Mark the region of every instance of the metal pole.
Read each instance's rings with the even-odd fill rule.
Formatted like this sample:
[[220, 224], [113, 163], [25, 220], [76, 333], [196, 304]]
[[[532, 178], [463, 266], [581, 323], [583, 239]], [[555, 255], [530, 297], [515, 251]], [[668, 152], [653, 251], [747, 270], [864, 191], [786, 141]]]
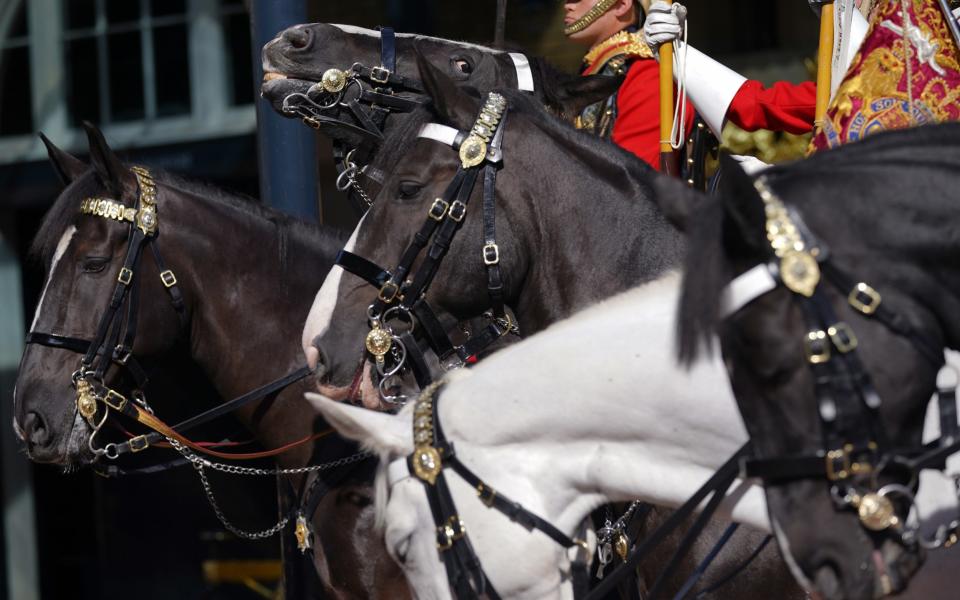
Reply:
[[497, 5], [494, 44], [495, 48], [503, 48], [505, 41], [505, 28], [506, 16], [507, 0], [498, 0]]
[[250, 9], [254, 58], [254, 79], [258, 128], [258, 151], [261, 200], [285, 212], [311, 220], [319, 220], [319, 201], [317, 183], [317, 156], [315, 134], [297, 120], [284, 118], [275, 112], [267, 101], [260, 98], [260, 88], [263, 78], [261, 48], [278, 33], [289, 26], [307, 22], [306, 0], [252, 0]]
[[820, 35], [818, 55], [817, 89], [815, 115], [815, 133], [822, 129], [823, 121], [830, 99], [832, 72], [831, 58], [834, 44], [834, 2], [821, 3], [820, 26]]
[[[673, 147], [671, 141], [674, 125], [673, 119], [674, 113], [673, 47], [671, 43], [663, 43], [659, 49], [659, 75], [660, 115], [660, 159], [661, 171], [669, 175], [678, 176]], [[667, 4], [672, 4], [672, 0], [665, 0]]]
[[939, 0], [939, 3], [953, 38], [954, 42], [958, 49], [960, 49], [960, 27], [957, 20], [953, 15], [948, 0]]

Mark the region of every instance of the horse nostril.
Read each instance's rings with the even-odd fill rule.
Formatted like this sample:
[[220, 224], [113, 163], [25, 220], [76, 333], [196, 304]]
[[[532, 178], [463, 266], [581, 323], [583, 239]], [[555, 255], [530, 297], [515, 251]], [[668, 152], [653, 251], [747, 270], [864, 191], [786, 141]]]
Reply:
[[283, 36], [294, 48], [303, 49], [308, 47], [310, 39], [310, 35], [309, 31], [302, 28], [293, 28], [284, 32]]
[[49, 443], [50, 437], [50, 432], [42, 416], [38, 413], [32, 411], [27, 413], [23, 425], [23, 429], [27, 443], [31, 446], [44, 447]]

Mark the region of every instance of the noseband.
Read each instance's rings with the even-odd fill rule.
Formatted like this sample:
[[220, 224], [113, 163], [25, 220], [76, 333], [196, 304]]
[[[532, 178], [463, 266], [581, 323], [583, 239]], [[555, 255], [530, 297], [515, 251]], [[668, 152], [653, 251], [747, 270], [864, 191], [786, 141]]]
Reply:
[[438, 415], [439, 394], [445, 382], [441, 380], [429, 385], [417, 399], [413, 415], [414, 452], [409, 457], [397, 459], [388, 466], [389, 485], [393, 486], [397, 481], [414, 476], [424, 484], [435, 526], [438, 553], [445, 566], [449, 582], [460, 600], [471, 600], [484, 596], [496, 600], [500, 598], [485, 572], [469, 540], [465, 526], [459, 515], [444, 475], [444, 468], [449, 467], [476, 490], [477, 496], [486, 507], [495, 509], [530, 531], [539, 530], [565, 549], [577, 548], [577, 559], [571, 562], [571, 566], [575, 595], [579, 598], [585, 594], [589, 584], [588, 563], [590, 552], [587, 542], [582, 539], [573, 539], [545, 520], [511, 500], [483, 481], [457, 457], [453, 444], [444, 435]]
[[938, 369], [945, 365], [940, 344], [912, 326], [906, 319], [883, 304], [880, 294], [865, 282], [857, 282], [836, 265], [826, 244], [812, 234], [796, 209], [784, 204], [774, 193], [763, 175], [753, 182], [765, 206], [767, 235], [775, 259], [751, 269], [732, 282], [726, 299], [734, 301], [727, 311], [729, 316], [757, 297], [781, 285], [791, 290], [802, 309], [807, 329], [804, 340], [806, 362], [812, 371], [822, 434], [821, 450], [811, 454], [768, 458], [746, 458], [741, 465], [745, 476], [762, 478], [766, 483], [781, 483], [803, 479], [826, 479], [837, 509], [856, 509], [862, 527], [874, 532], [888, 532], [909, 547], [919, 542], [927, 548], [942, 546], [948, 535], [955, 535], [960, 522], [955, 521], [948, 531], [941, 531], [937, 540], [925, 541], [898, 516], [892, 498], [900, 497], [913, 504], [911, 487], [892, 483], [880, 488], [879, 477], [885, 471], [901, 471], [909, 474], [912, 486], [922, 468], [945, 468], [944, 459], [960, 449], [960, 437], [954, 388], [937, 388], [942, 437], [920, 448], [900, 449], [892, 447], [880, 418], [881, 399], [857, 352], [859, 342], [851, 327], [839, 319], [823, 288], [821, 273], [861, 315], [878, 320], [894, 333], [909, 340], [919, 353]]
[[[366, 348], [375, 360], [381, 378], [380, 393], [387, 402], [398, 403], [404, 399], [386, 394], [384, 385], [408, 363], [422, 389], [432, 381], [426, 363], [412, 334], [415, 324], [420, 326], [430, 347], [446, 370], [460, 367], [501, 337], [517, 330], [505, 307], [499, 247], [496, 241], [495, 210], [496, 175], [503, 162], [501, 147], [507, 110], [505, 97], [490, 92], [472, 129], [468, 133], [438, 124], [428, 124], [421, 130], [420, 137], [430, 138], [451, 146], [460, 153], [461, 164], [442, 197], [435, 199], [427, 213], [425, 221], [393, 270], [389, 271], [343, 249], [334, 263], [378, 288], [378, 294], [367, 310], [371, 330], [365, 341]], [[483, 173], [483, 242], [481, 256], [487, 275], [487, 288], [491, 306], [489, 325], [460, 346], [453, 343], [425, 297], [430, 285], [466, 215], [467, 206], [482, 169]], [[410, 272], [414, 263], [425, 248], [426, 254], [415, 274]]]

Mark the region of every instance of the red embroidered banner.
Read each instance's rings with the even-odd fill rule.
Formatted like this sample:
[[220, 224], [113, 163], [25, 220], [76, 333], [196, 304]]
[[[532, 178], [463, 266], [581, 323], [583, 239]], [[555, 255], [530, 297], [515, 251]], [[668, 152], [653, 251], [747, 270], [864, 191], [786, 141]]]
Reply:
[[[876, 132], [929, 123], [960, 119], [960, 54], [953, 40], [938, 2], [934, 0], [879, 0], [874, 7], [869, 32], [829, 106], [821, 129], [811, 141], [809, 153], [859, 140]], [[904, 60], [905, 47], [909, 48], [910, 62]], [[906, 28], [903, 8], [906, 7]]]

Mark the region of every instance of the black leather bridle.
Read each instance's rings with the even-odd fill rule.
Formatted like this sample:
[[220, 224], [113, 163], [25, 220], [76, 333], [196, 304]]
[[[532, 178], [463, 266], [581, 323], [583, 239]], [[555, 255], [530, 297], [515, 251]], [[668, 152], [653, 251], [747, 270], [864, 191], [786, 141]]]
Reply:
[[[838, 509], [854, 508], [864, 528], [897, 536], [907, 546], [921, 542], [898, 516], [891, 498], [901, 496], [913, 503], [909, 486], [893, 484], [880, 488], [878, 478], [884, 472], [905, 472], [913, 485], [921, 469], [944, 468], [946, 458], [960, 449], [960, 428], [958, 424], [955, 388], [938, 387], [941, 438], [916, 449], [893, 448], [878, 413], [882, 402], [857, 352], [858, 341], [851, 327], [839, 319], [821, 283], [824, 279], [839, 291], [859, 313], [882, 323], [894, 333], [909, 340], [916, 350], [938, 370], [944, 365], [941, 345], [882, 303], [880, 294], [867, 284], [850, 277], [833, 261], [828, 246], [812, 234], [796, 209], [784, 204], [775, 194], [763, 175], [753, 182], [766, 207], [768, 237], [775, 255], [768, 264], [759, 265], [751, 271], [772, 275], [774, 281], [761, 292], [765, 293], [779, 284], [791, 290], [802, 309], [807, 329], [805, 340], [806, 362], [812, 371], [822, 436], [821, 449], [810, 454], [765, 458], [746, 457], [741, 465], [745, 477], [759, 477], [767, 483], [781, 483], [803, 479], [826, 479]], [[956, 533], [958, 523], [954, 521], [951, 530]]]
[[[446, 439], [438, 415], [439, 394], [446, 382], [441, 380], [428, 385], [417, 399], [413, 414], [413, 436], [415, 447], [412, 454], [391, 464], [388, 470], [393, 470], [395, 465], [403, 466], [405, 470], [400, 477], [413, 476], [423, 482], [435, 525], [438, 553], [445, 566], [449, 582], [459, 600], [471, 600], [483, 597], [499, 600], [499, 596], [483, 569], [468, 537], [464, 524], [460, 518], [444, 474], [444, 469], [449, 467], [471, 486], [485, 505], [500, 512], [529, 531], [538, 530], [565, 549], [578, 548], [577, 557], [571, 563], [572, 578], [576, 597], [580, 598], [585, 594], [589, 585], [588, 571], [590, 551], [584, 536], [577, 539], [571, 538], [550, 523], [508, 498], [486, 483], [458, 459], [452, 442]], [[391, 484], [396, 481], [391, 473]]]
[[[397, 363], [408, 362], [421, 389], [432, 381], [426, 361], [412, 335], [414, 322], [422, 330], [427, 342], [445, 369], [460, 367], [507, 333], [514, 332], [516, 328], [506, 310], [499, 247], [496, 241], [495, 202], [496, 175], [503, 163], [501, 147], [507, 110], [505, 97], [490, 92], [471, 131], [457, 133], [452, 145], [460, 153], [461, 165], [442, 196], [433, 202], [422, 225], [392, 271], [387, 271], [368, 260], [345, 250], [340, 251], [335, 263], [378, 289], [378, 295], [367, 310], [372, 329], [366, 340], [367, 348], [380, 364], [391, 350]], [[455, 345], [425, 297], [438, 269], [466, 215], [468, 203], [482, 170], [483, 176], [483, 245], [480, 253], [487, 275], [487, 289], [491, 307], [489, 323], [463, 344]], [[406, 332], [395, 331], [389, 324], [397, 319], [411, 326]], [[426, 253], [416, 273], [410, 273], [414, 263], [426, 248]]]
[[[129, 207], [117, 200], [106, 198], [86, 198], [81, 203], [80, 214], [128, 224], [127, 246], [124, 260], [108, 305], [100, 320], [93, 338], [89, 339], [66, 336], [50, 332], [30, 331], [26, 337], [26, 344], [35, 344], [82, 354], [78, 369], [72, 374], [72, 382], [77, 391], [77, 409], [93, 429], [88, 442], [89, 448], [95, 455], [115, 459], [126, 453], [139, 452], [172, 435], [188, 443], [180, 434], [235, 410], [253, 401], [275, 393], [306, 377], [311, 371], [305, 366], [236, 398], [197, 415], [171, 428], [155, 417], [145, 400], [144, 389], [148, 383], [147, 373], [133, 354], [138, 325], [140, 286], [140, 260], [146, 246], [151, 249], [163, 285], [178, 316], [182, 330], [188, 326], [188, 317], [183, 296], [174, 272], [166, 267], [159, 249], [159, 221], [156, 184], [148, 169], [134, 166], [131, 170], [137, 179], [138, 189], [134, 207]], [[102, 448], [94, 448], [94, 438], [107, 419], [110, 410], [117, 411], [155, 430], [119, 443], [110, 443]], [[125, 396], [105, 384], [105, 375], [112, 364], [130, 373], [135, 385], [133, 392]], [[108, 470], [103, 474], [120, 474], [122, 470]], [[164, 468], [181, 463], [165, 463]]]
[[[359, 165], [366, 165], [383, 140], [387, 118], [394, 112], [410, 112], [430, 101], [419, 81], [399, 74], [396, 68], [396, 35], [392, 28], [384, 27], [380, 29], [381, 55], [380, 65], [369, 67], [357, 62], [345, 69], [330, 68], [322, 76], [321, 81], [314, 84], [304, 93], [299, 92], [288, 95], [283, 102], [283, 112], [300, 116], [305, 124], [315, 129], [329, 128], [339, 131], [333, 142], [334, 160], [339, 174], [337, 185], [342, 191], [356, 191], [364, 209], [368, 208], [376, 194], [370, 188], [382, 183], [381, 179]], [[363, 176], [370, 181], [362, 188], [359, 182]], [[344, 112], [349, 116], [341, 117]]]

